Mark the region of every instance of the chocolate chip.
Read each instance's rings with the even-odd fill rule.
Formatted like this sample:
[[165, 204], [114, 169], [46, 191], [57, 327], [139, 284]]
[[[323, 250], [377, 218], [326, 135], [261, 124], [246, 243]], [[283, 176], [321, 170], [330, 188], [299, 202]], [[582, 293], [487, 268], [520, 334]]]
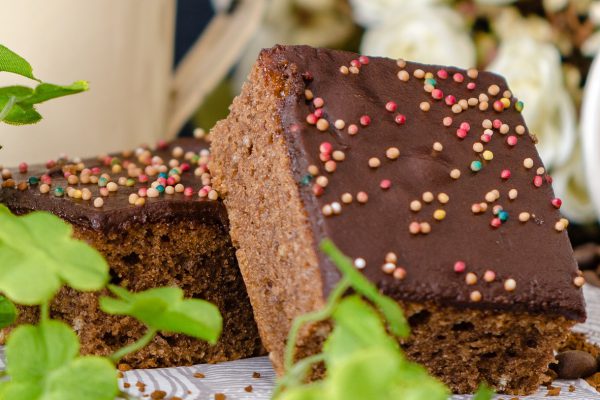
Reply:
[[575, 248], [574, 252], [574, 256], [581, 270], [582, 269], [593, 269], [597, 266], [599, 259], [600, 253], [598, 244], [592, 243], [586, 243]]
[[588, 283], [597, 287], [600, 287], [600, 277], [599, 277], [597, 272], [596, 271], [588, 270], [584, 270], [583, 273], [586, 283]]
[[589, 376], [595, 373], [597, 369], [597, 363], [595, 358], [587, 352], [576, 350], [568, 350], [557, 355], [556, 358], [559, 364], [552, 364], [552, 368], [556, 371], [560, 379], [576, 379]]

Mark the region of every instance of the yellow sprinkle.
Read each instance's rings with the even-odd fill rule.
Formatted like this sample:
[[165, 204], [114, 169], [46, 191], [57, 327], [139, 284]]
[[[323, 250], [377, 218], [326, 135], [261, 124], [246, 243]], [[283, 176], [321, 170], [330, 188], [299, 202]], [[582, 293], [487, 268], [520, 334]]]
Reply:
[[485, 150], [482, 154], [483, 158], [487, 161], [488, 161], [492, 160], [494, 156], [493, 154], [494, 153], [489, 150]]
[[446, 211], [441, 209], [438, 209], [434, 211], [433, 215], [434, 219], [438, 220], [439, 221], [443, 220], [446, 216]]
[[511, 102], [510, 101], [508, 98], [503, 98], [499, 101], [502, 103], [505, 108], [505, 109], [510, 107]]

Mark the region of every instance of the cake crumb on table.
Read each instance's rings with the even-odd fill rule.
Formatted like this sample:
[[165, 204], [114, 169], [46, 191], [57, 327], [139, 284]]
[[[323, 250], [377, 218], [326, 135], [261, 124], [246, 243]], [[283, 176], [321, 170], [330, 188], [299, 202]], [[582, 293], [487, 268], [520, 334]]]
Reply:
[[261, 374], [260, 373], [255, 371], [256, 372], [253, 372], [252, 376], [254, 379], [258, 379], [261, 378]]
[[253, 389], [252, 385], [249, 385], [244, 388], [245, 391], [250, 393], [251, 391], [252, 393]]
[[215, 393], [214, 399], [217, 400], [226, 400], [226, 395], [222, 393], [217, 393], [216, 395]]
[[205, 375], [203, 373], [197, 372], [198, 373], [195, 373], [194, 372], [193, 377], [203, 379], [201, 378], [205, 378]]

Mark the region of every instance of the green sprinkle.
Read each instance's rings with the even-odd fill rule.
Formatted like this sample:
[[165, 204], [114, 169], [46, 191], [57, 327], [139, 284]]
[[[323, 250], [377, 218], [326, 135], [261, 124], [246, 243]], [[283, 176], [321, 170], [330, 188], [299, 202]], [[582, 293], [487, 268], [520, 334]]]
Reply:
[[304, 186], [308, 186], [312, 180], [313, 178], [313, 176], [309, 174], [307, 174], [301, 179], [300, 183]]
[[54, 191], [54, 196], [57, 197], [63, 197], [64, 195], [64, 189], [61, 187], [57, 187]]
[[481, 170], [483, 165], [482, 165], [481, 161], [476, 160], [471, 163], [470, 168], [473, 172], [477, 172]]
[[39, 178], [35, 177], [31, 177], [28, 179], [28, 183], [31, 185], [37, 185], [39, 182]]
[[120, 159], [116, 157], [111, 160], [111, 166], [113, 166], [121, 163]]
[[434, 78], [427, 78], [426, 80], [425, 78], [425, 83], [433, 86], [436, 86], [437, 82]]
[[517, 101], [515, 104], [515, 108], [518, 112], [522, 112], [522, 111], [524, 107], [524, 103], [521, 101]]
[[108, 179], [104, 177], [100, 177], [98, 181], [98, 186], [101, 187], [106, 187], [108, 183]]
[[500, 211], [498, 215], [499, 219], [503, 222], [506, 222], [508, 220], [509, 216], [508, 212], [504, 211]]
[[126, 182], [126, 186], [129, 187], [133, 187], [135, 184], [135, 180], [131, 178], [128, 178]]

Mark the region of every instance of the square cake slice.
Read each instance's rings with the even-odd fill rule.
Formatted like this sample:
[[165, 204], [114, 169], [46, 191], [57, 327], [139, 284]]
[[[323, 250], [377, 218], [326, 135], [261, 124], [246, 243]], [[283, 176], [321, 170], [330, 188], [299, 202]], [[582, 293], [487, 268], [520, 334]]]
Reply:
[[[510, 91], [504, 79], [491, 73], [361, 56], [353, 53], [300, 46], [279, 46], [262, 51], [228, 118], [218, 123], [212, 132], [212, 175], [228, 209], [232, 238], [262, 338], [279, 374], [283, 372], [283, 352], [290, 324], [296, 316], [320, 308], [339, 278], [338, 270], [318, 250], [319, 241], [328, 236], [380, 290], [402, 304], [412, 328], [411, 338], [401, 344], [410, 358], [421, 363], [458, 393], [472, 392], [482, 380], [504, 393], [525, 394], [537, 389], [557, 347], [573, 324], [585, 319], [581, 277], [576, 264], [551, 183], [520, 112], [523, 105]], [[299, 356], [315, 353], [328, 333], [327, 326], [315, 326], [300, 340]]]
[[[146, 347], [122, 360], [132, 367], [145, 368], [188, 365], [224, 361], [260, 355], [263, 351], [251, 307], [228, 234], [226, 209], [210, 187], [210, 175], [207, 169], [209, 154], [208, 143], [194, 139], [179, 139], [174, 142], [160, 145], [157, 150], [140, 147], [136, 150], [84, 160], [62, 159], [50, 162], [45, 166], [20, 167], [20, 171], [4, 169], [0, 200], [17, 215], [40, 210], [52, 212], [73, 225], [75, 236], [96, 248], [109, 262], [112, 283], [136, 292], [159, 286], [176, 286], [181, 288], [187, 297], [205, 299], [217, 305], [223, 317], [223, 332], [216, 346], [182, 335], [162, 332]], [[66, 287], [58, 293], [51, 306], [52, 316], [71, 324], [80, 337], [82, 353], [106, 355], [140, 338], [145, 332], [145, 327], [132, 318], [104, 314], [98, 307], [98, 297], [109, 293], [80, 293]], [[21, 308], [19, 323], [37, 321], [37, 307]], [[5, 332], [0, 331], [0, 343], [5, 340]]]

